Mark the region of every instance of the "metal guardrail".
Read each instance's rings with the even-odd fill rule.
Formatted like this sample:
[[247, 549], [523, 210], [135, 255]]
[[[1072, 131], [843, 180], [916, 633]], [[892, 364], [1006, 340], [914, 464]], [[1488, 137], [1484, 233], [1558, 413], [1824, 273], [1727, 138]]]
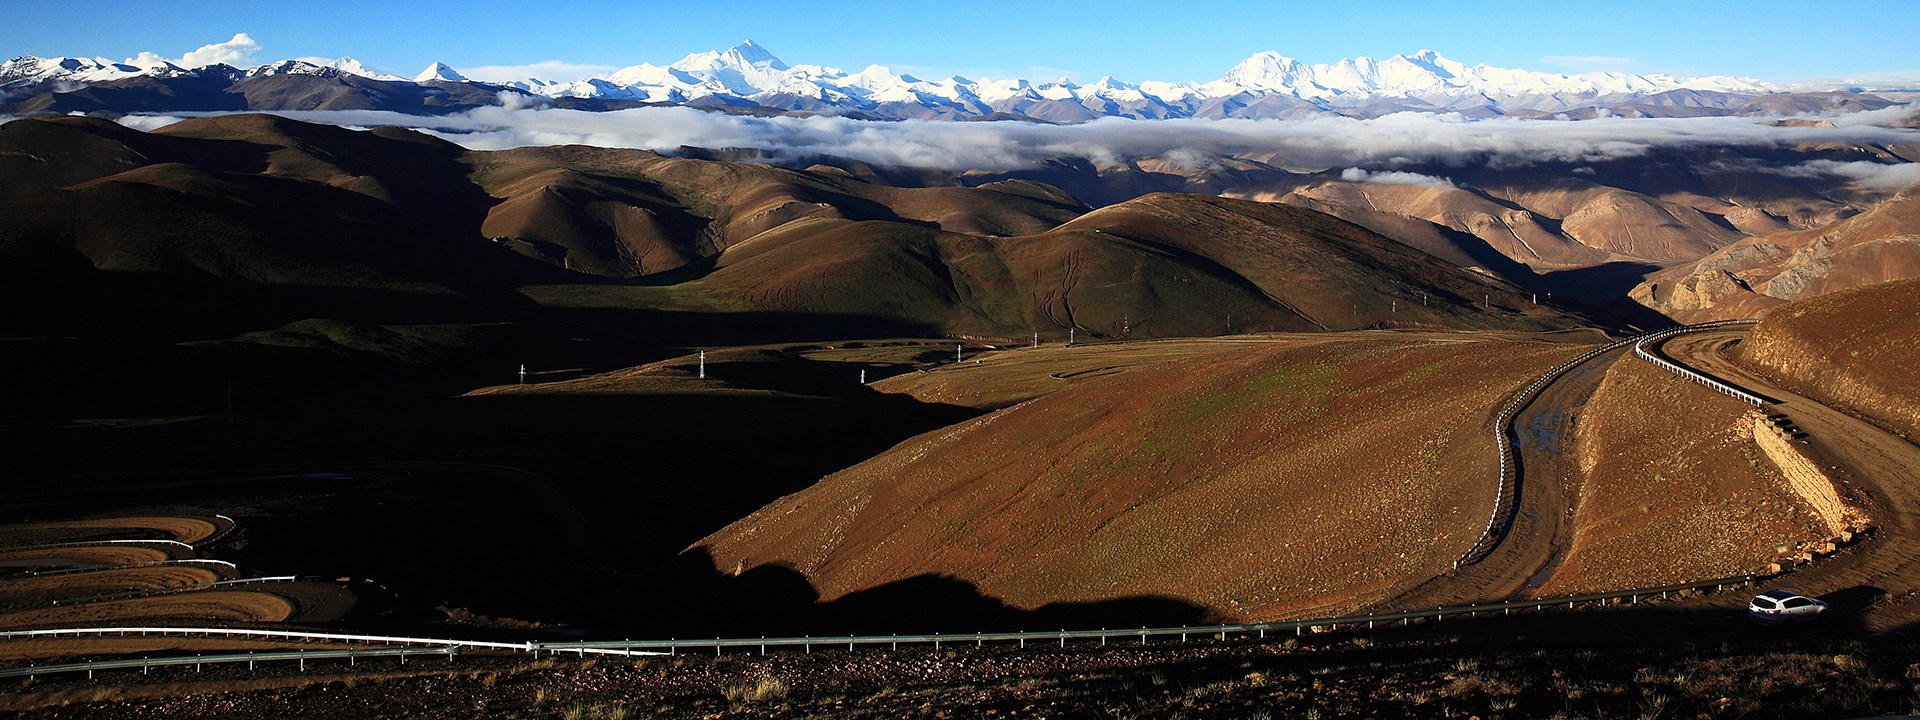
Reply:
[[1758, 323], [1756, 319], [1741, 319], [1716, 321], [1674, 328], [1651, 334], [1635, 343], [1635, 355], [1665, 370], [1756, 407], [1767, 405], [1767, 400], [1744, 390], [1688, 368], [1665, 357], [1652, 345], [1677, 335], [1714, 329], [1733, 325]]
[[0, 678], [13, 677], [35, 678], [40, 675], [83, 672], [91, 679], [95, 671], [140, 668], [145, 675], [154, 667], [193, 665], [198, 672], [204, 665], [246, 662], [251, 671], [258, 662], [295, 661], [303, 671], [308, 660], [347, 659], [350, 666], [360, 658], [398, 657], [403, 665], [408, 656], [427, 656], [444, 655], [450, 660], [459, 654], [459, 648], [450, 646], [427, 648], [391, 648], [301, 651], [256, 652], [250, 653], [105, 660], [0, 669]]
[[239, 567], [234, 563], [228, 561], [202, 558], [169, 560], [113, 566], [74, 568], [54, 570], [28, 571], [32, 575], [38, 577], [119, 570], [170, 565], [180, 565], [203, 564], [224, 566], [237, 572]]
[[153, 544], [182, 547], [190, 550], [195, 549], [193, 545], [175, 540], [159, 539], [104, 539], [98, 540], [67, 542], [3, 548], [8, 552], [39, 550], [93, 546], [107, 544]]
[[377, 643], [411, 646], [404, 648], [183, 656], [162, 658], [116, 659], [0, 670], [0, 678], [165, 665], [226, 663], [299, 658], [345, 658], [437, 652], [452, 654], [471, 649], [586, 655], [652, 655], [711, 649], [718, 655], [729, 649], [757, 648], [763, 655], [770, 648], [849, 648], [884, 646], [897, 649], [901, 644], [940, 646], [1014, 642], [1025, 648], [1031, 641], [1064, 645], [1070, 640], [1109, 642], [1136, 639], [1143, 644], [1155, 637], [1178, 636], [1183, 642], [1197, 637], [1225, 639], [1234, 634], [1259, 638], [1291, 630], [1297, 635], [1349, 628], [1374, 628], [1396, 622], [1409, 626], [1413, 621], [1493, 615], [1627, 599], [1632, 603], [1685, 591], [1753, 585], [1760, 576], [1749, 575], [1653, 587], [1537, 599], [1435, 608], [1431, 610], [1380, 613], [1265, 623], [1165, 627], [1157, 628], [889, 635], [876, 635], [553, 642], [528, 641], [519, 643], [230, 628], [139, 627], [72, 628], [0, 632], [0, 640], [62, 637], [164, 636], [169, 637], [213, 637]]
[[1455, 569], [1484, 560], [1501, 541], [1510, 525], [1513, 513], [1517, 505], [1517, 457], [1510, 436], [1512, 420], [1540, 391], [1574, 367], [1640, 339], [1636, 337], [1614, 342], [1588, 352], [1561, 364], [1540, 375], [1509, 402], [1495, 418], [1494, 428], [1499, 454], [1499, 477], [1494, 507], [1482, 535], [1453, 564]]
[[537, 649], [559, 654], [603, 650], [665, 650], [669, 654], [697, 650], [721, 653], [728, 648], [758, 648], [763, 655], [768, 648], [782, 647], [803, 649], [870, 646], [896, 648], [903, 643], [933, 646], [1017, 642], [1024, 648], [1031, 640], [1065, 645], [1068, 640], [1098, 640], [1103, 645], [1117, 639], [1146, 643], [1152, 637], [1178, 636], [1183, 641], [1195, 636], [1224, 639], [1231, 635], [1265, 638], [1268, 633], [1292, 631], [1297, 635], [1348, 628], [1372, 628], [1397, 622], [1407, 626], [1416, 620], [1485, 615], [1510, 615], [1517, 611], [1551, 608], [1625, 599], [1631, 603], [1691, 590], [1753, 585], [1760, 576], [1742, 576], [1645, 588], [1537, 599], [1444, 607], [1431, 610], [1394, 612], [1264, 623], [1149, 628], [982, 633], [945, 633], [898, 635], [811, 636], [779, 638], [738, 638], [561, 642], [537, 644]]

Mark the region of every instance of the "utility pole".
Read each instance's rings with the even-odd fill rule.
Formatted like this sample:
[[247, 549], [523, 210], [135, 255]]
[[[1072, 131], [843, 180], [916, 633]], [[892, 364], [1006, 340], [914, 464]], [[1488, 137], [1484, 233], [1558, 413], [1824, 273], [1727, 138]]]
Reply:
[[1391, 312], [1394, 314], [1397, 314], [1397, 300], [1391, 300], [1390, 303]]
[[704, 350], [700, 350], [698, 354], [698, 379], [706, 379], [705, 364], [705, 354]]
[[526, 366], [523, 362], [519, 368], [518, 376], [519, 384], [523, 385], [526, 384], [527, 372]]
[[1038, 334], [1036, 330], [1032, 335], [1031, 348], [1038, 348]]
[[959, 364], [963, 362], [963, 356], [962, 352], [963, 348], [963, 344], [956, 344], [956, 364]]
[[867, 370], [863, 368], [859, 372], [859, 376], [860, 384], [863, 385], [867, 384]]
[[1534, 292], [1532, 295], [1532, 304], [1538, 305], [1539, 297], [1538, 292]]

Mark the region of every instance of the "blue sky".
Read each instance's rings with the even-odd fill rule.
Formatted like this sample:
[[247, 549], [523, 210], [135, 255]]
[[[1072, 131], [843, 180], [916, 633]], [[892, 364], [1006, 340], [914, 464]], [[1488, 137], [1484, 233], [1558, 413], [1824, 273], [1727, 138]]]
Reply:
[[1773, 1], [1612, 0], [1605, 3], [1485, 2], [1195, 2], [998, 0], [859, 2], [583, 2], [566, 4], [492, 0], [468, 2], [220, 2], [124, 3], [78, 13], [67, 3], [19, 3], [0, 27], [0, 55], [76, 55], [120, 60], [148, 51], [170, 59], [244, 32], [258, 44], [252, 63], [292, 57], [355, 57], [375, 68], [410, 76], [436, 59], [462, 69], [560, 62], [540, 74], [555, 77], [649, 61], [662, 65], [692, 52], [725, 48], [750, 37], [788, 62], [839, 66], [852, 72], [872, 62], [919, 74], [1049, 78], [1065, 75], [1086, 82], [1108, 74], [1124, 80], [1213, 80], [1255, 51], [1272, 50], [1313, 63], [1357, 56], [1383, 57], [1430, 48], [1461, 62], [1559, 72], [1605, 69], [1690, 75], [1731, 74], [1780, 81], [1884, 75], [1920, 77], [1920, 4], [1912, 0], [1865, 0], [1835, 3]]

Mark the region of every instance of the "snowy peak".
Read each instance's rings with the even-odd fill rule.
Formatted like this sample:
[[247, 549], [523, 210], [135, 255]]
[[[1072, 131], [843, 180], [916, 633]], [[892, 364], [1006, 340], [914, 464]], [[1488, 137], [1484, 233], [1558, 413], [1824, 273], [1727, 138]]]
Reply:
[[1255, 54], [1229, 70], [1218, 83], [1245, 89], [1290, 88], [1300, 83], [1308, 69], [1296, 60], [1272, 51], [1264, 51]]
[[54, 80], [85, 82], [101, 82], [140, 75], [145, 69], [131, 64], [115, 63], [102, 59], [64, 57], [42, 58], [30, 56], [21, 56], [0, 63], [0, 84], [33, 83]]
[[378, 72], [367, 67], [359, 61], [351, 57], [342, 57], [326, 65], [343, 73], [378, 80], [391, 82], [398, 81], [405, 81], [406, 79], [392, 74]]
[[726, 55], [730, 61], [742, 63], [758, 67], [766, 67], [776, 70], [785, 70], [790, 68], [786, 64], [761, 46], [754, 43], [750, 38], [726, 51]]
[[413, 79], [417, 83], [440, 82], [468, 82], [467, 78], [449, 66], [444, 63], [436, 61]]
[[337, 77], [342, 71], [333, 67], [320, 65], [300, 60], [284, 60], [278, 62], [256, 67], [246, 71], [246, 76], [253, 77], [279, 75], [313, 75], [323, 77]]
[[1206, 85], [1208, 93], [1219, 98], [1251, 91], [1264, 91], [1324, 102], [1375, 97], [1415, 98], [1429, 101], [1476, 96], [1602, 96], [1648, 94], [1686, 88], [1749, 93], [1776, 92], [1782, 88], [1752, 79], [1718, 78], [1687, 79], [1664, 75], [1645, 76], [1619, 73], [1556, 74], [1481, 66], [1469, 67], [1428, 49], [1409, 55], [1396, 55], [1383, 61], [1361, 56], [1331, 64], [1306, 64], [1271, 51], [1257, 53], [1233, 68], [1219, 81]]
[[751, 71], [784, 71], [790, 67], [759, 45], [748, 40], [725, 51], [711, 51], [691, 54], [672, 64], [670, 68], [690, 72], [708, 72], [720, 70]]

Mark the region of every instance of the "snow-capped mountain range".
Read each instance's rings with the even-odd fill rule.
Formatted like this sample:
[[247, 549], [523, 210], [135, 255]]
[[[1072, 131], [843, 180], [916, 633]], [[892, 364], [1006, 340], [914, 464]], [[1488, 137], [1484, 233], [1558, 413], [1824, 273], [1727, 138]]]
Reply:
[[[1059, 122], [1081, 122], [1109, 115], [1147, 119], [1186, 117], [1290, 117], [1330, 112], [1354, 115], [1377, 115], [1403, 111], [1459, 112], [1471, 116], [1541, 116], [1610, 107], [1689, 108], [1688, 112], [1739, 112], [1753, 97], [1786, 92], [1786, 88], [1757, 80], [1720, 76], [1691, 78], [1609, 72], [1566, 75], [1459, 63], [1428, 50], [1383, 59], [1357, 58], [1330, 64], [1309, 64], [1272, 52], [1257, 53], [1212, 82], [1122, 82], [1109, 77], [1083, 86], [1066, 79], [1044, 82], [1020, 79], [919, 78], [876, 65], [852, 73], [819, 65], [788, 65], [761, 46], [749, 41], [723, 51], [696, 53], [664, 67], [645, 63], [579, 81], [554, 81], [532, 78], [505, 83], [473, 82], [452, 67], [436, 62], [411, 80], [373, 71], [349, 57], [325, 64], [290, 59], [245, 70], [219, 65], [188, 69], [164, 62], [144, 67], [98, 59], [20, 57], [0, 64], [0, 102], [35, 110], [24, 98], [52, 93], [44, 111], [59, 109], [59, 93], [135, 80], [218, 76], [237, 83], [253, 78], [302, 75], [338, 80], [348, 76], [444, 94], [450, 84], [518, 94], [564, 107], [611, 109], [645, 103], [732, 107], [765, 112], [801, 112], [883, 119], [964, 119], [986, 117], [1020, 117]], [[327, 109], [323, 107], [281, 108], [248, 106], [252, 109]], [[119, 111], [191, 109], [138, 107]]]
[[1604, 72], [1568, 75], [1465, 65], [1428, 50], [1382, 60], [1361, 57], [1332, 64], [1306, 64], [1271, 51], [1256, 54], [1212, 82], [1122, 82], [1107, 76], [1087, 86], [1070, 81], [976, 80], [956, 76], [928, 81], [875, 65], [854, 73], [816, 65], [789, 66], [751, 40], [724, 51], [694, 54], [665, 67], [642, 63], [607, 75], [573, 82], [554, 82], [531, 78], [508, 84], [527, 93], [549, 97], [603, 98], [676, 103], [745, 101], [786, 110], [846, 109], [876, 111], [883, 117], [976, 117], [998, 112], [1028, 115], [1038, 106], [1065, 104], [1082, 108], [1055, 107], [1046, 119], [1080, 120], [1109, 115], [1149, 118], [1233, 115], [1230, 103], [1282, 97], [1325, 109], [1363, 106], [1385, 98], [1440, 110], [1500, 106], [1527, 110], [1557, 112], [1608, 101], [1686, 90], [1753, 95], [1782, 91], [1781, 87], [1756, 80], [1726, 77], [1689, 78]]

